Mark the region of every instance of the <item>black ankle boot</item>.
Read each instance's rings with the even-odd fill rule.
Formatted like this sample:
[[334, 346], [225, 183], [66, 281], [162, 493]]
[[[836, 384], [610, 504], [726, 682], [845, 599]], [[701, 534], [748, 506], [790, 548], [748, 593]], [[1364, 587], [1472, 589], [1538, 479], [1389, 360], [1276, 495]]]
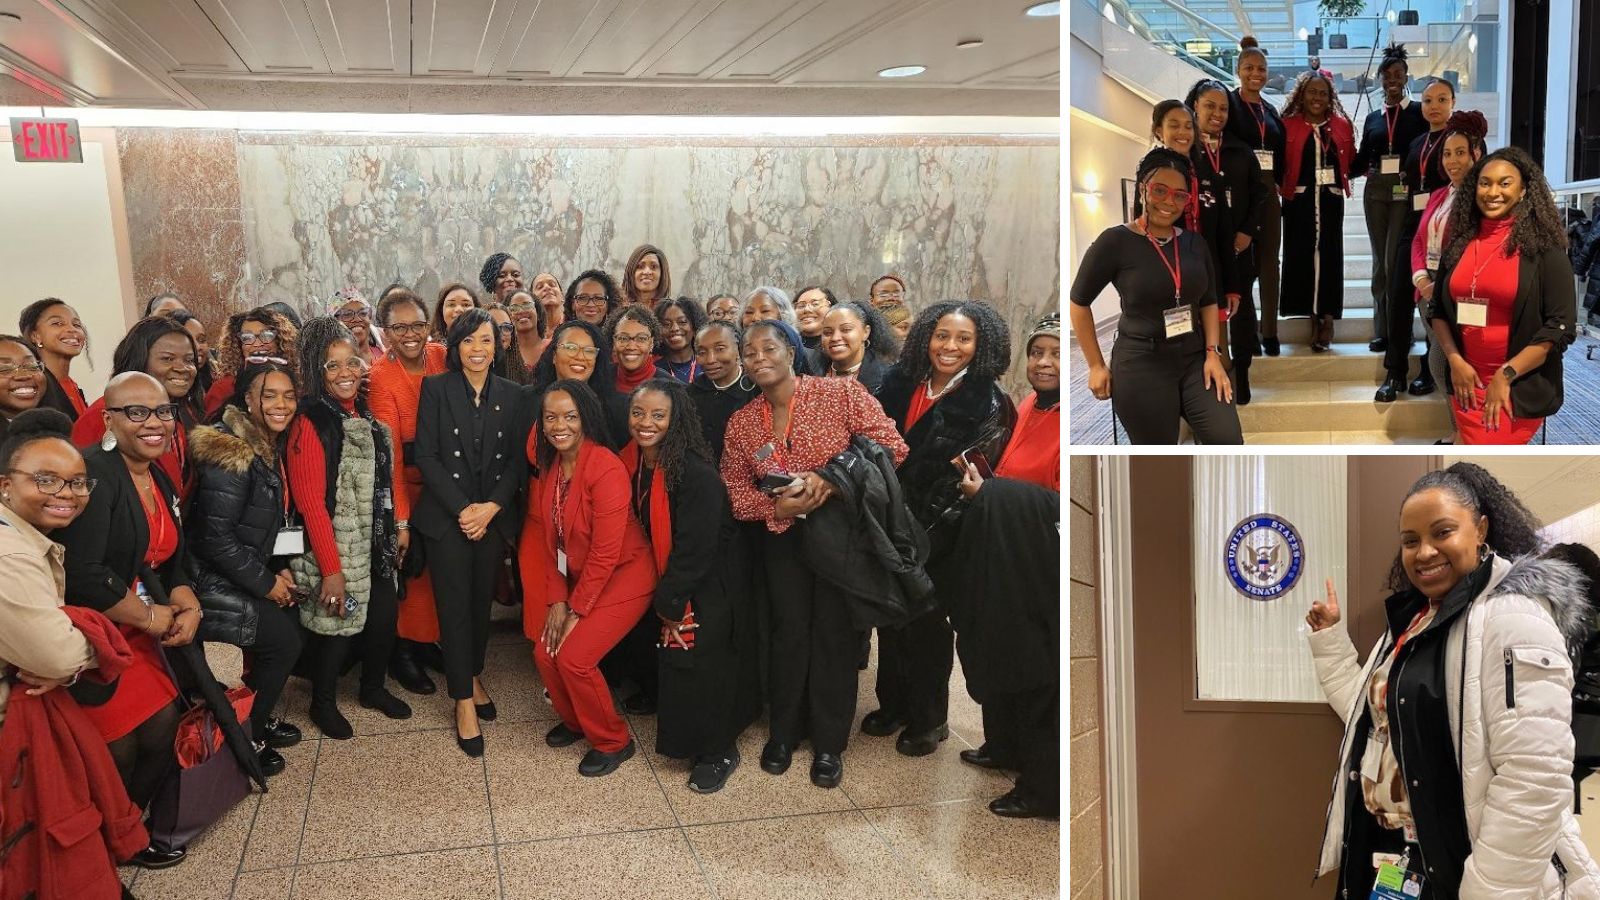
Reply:
[[408, 640], [401, 639], [397, 641], [391, 657], [390, 672], [401, 687], [408, 692], [420, 695], [431, 695], [438, 689], [432, 680], [415, 660], [413, 651], [414, 643]]
[[1233, 376], [1234, 401], [1237, 406], [1248, 405], [1251, 399], [1251, 392], [1249, 380], [1249, 366], [1236, 363]]

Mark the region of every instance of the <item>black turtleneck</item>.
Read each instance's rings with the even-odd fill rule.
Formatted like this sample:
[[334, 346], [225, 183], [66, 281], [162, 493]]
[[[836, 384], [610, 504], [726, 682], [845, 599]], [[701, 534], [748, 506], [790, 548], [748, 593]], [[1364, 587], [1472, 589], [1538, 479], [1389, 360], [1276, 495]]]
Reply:
[[1041, 410], [1045, 410], [1058, 405], [1060, 398], [1060, 388], [1050, 391], [1035, 391], [1036, 397], [1035, 404], [1035, 408]]

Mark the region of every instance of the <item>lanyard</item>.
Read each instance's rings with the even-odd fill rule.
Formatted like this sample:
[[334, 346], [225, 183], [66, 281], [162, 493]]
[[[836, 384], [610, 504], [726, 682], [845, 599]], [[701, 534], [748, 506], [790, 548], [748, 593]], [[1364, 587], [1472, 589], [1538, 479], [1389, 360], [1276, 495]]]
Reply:
[[1167, 270], [1171, 276], [1175, 287], [1175, 306], [1182, 303], [1181, 282], [1181, 261], [1175, 234], [1171, 241], [1174, 251], [1171, 264], [1169, 264], [1165, 253], [1158, 242], [1148, 231], [1148, 225], [1146, 224], [1145, 236]]
[[557, 479], [552, 518], [556, 530], [557, 544], [558, 549], [564, 549], [564, 532], [563, 513], [571, 480], [562, 478], [559, 468], [560, 462], [556, 461], [556, 468], [554, 473]]
[[1261, 144], [1260, 149], [1269, 149], [1267, 146], [1267, 118], [1264, 110], [1258, 110], [1257, 105], [1247, 100], [1240, 97], [1258, 124]]
[[1420, 158], [1418, 190], [1422, 190], [1426, 187], [1428, 172], [1428, 166], [1429, 158], [1437, 147], [1442, 144], [1444, 132], [1442, 130], [1438, 141], [1431, 140], [1431, 136], [1425, 136]]
[[[1475, 299], [1479, 297], [1477, 290], [1478, 278], [1487, 267], [1503, 249], [1511, 236], [1509, 231], [1496, 247], [1495, 252], [1490, 254], [1488, 259], [1481, 264], [1476, 265], [1472, 275], [1468, 295]], [[1474, 238], [1472, 242], [1474, 262], [1476, 264], [1479, 256], [1479, 246], [1484, 242], [1479, 238]]]
[[281, 453], [276, 466], [280, 480], [280, 488], [282, 493], [285, 525], [289, 524], [290, 520], [291, 500], [287, 468]]
[[1213, 170], [1219, 178], [1225, 174], [1222, 170], [1221, 155], [1221, 140], [1219, 137], [1217, 148], [1215, 152], [1210, 149], [1203, 138], [1200, 138], [1200, 145], [1202, 150], [1211, 164]]
[[[1394, 153], [1394, 135], [1398, 120], [1398, 116], [1401, 108], [1397, 105], [1384, 109], [1384, 115], [1387, 131], [1387, 143], [1389, 155]], [[1389, 110], [1393, 109], [1395, 113], [1391, 118]]]

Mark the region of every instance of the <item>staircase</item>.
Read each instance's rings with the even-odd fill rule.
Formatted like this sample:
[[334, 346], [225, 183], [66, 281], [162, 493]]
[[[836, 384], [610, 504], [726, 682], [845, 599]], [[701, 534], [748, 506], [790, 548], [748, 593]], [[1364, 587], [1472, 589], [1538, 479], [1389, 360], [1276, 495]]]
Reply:
[[[1257, 357], [1250, 370], [1252, 403], [1237, 409], [1247, 444], [1429, 444], [1451, 432], [1446, 393], [1441, 389], [1423, 398], [1402, 393], [1394, 403], [1378, 404], [1373, 398], [1384, 377], [1383, 355], [1366, 349], [1372, 337], [1371, 258], [1362, 202], [1366, 179], [1354, 182], [1355, 195], [1346, 202], [1344, 225], [1344, 317], [1335, 323], [1334, 342], [1328, 352], [1314, 353], [1309, 349], [1311, 319], [1279, 320], [1280, 357]], [[1412, 378], [1416, 370], [1415, 356], [1423, 351], [1421, 318], [1413, 324]]]

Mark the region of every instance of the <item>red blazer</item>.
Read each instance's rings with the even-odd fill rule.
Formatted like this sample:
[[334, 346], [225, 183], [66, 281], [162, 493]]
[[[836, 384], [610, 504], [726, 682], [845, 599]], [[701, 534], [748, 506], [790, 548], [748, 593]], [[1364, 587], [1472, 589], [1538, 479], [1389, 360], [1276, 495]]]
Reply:
[[[1306, 143], [1311, 138], [1312, 128], [1300, 115], [1283, 117], [1286, 139], [1284, 174], [1280, 188], [1283, 199], [1288, 200], [1293, 198], [1299, 185], [1299, 171]], [[1339, 162], [1341, 188], [1346, 195], [1350, 196], [1350, 172], [1356, 152], [1353, 126], [1348, 120], [1337, 115], [1331, 115], [1328, 121], [1335, 152]]]
[[551, 519], [557, 491], [557, 471], [545, 472], [529, 489], [528, 528], [524, 528], [521, 551], [524, 583], [539, 581], [543, 583], [525, 591], [525, 632], [532, 623], [536, 633], [542, 626], [544, 607], [565, 601], [580, 617], [600, 607], [653, 594], [657, 576], [651, 548], [631, 509], [631, 485], [625, 468], [615, 453], [586, 439], [581, 445], [561, 523], [567, 562], [567, 575], [560, 574], [557, 564], [556, 528]]

